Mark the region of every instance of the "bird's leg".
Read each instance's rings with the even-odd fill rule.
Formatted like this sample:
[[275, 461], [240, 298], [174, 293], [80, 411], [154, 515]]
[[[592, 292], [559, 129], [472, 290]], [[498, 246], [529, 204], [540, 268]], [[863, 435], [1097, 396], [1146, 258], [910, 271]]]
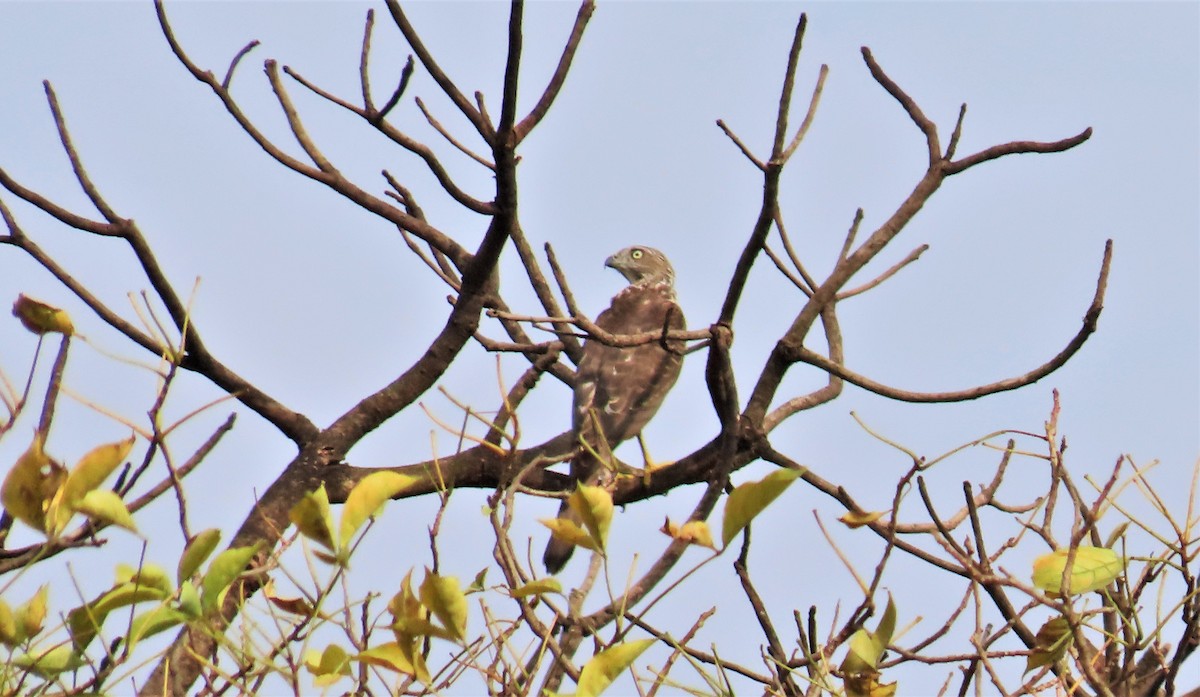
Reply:
[[672, 461], [657, 463], [652, 459], [645, 444], [642, 434], [639, 433], [636, 437], [642, 454], [644, 466], [643, 473], [643, 485], [648, 486], [652, 474], [656, 469], [674, 464]]

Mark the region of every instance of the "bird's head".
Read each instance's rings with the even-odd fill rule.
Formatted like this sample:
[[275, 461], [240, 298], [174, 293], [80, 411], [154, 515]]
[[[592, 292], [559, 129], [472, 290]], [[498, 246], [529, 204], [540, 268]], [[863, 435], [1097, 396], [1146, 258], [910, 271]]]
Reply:
[[673, 285], [674, 277], [673, 268], [663, 253], [653, 248], [642, 246], [630, 246], [607, 258], [605, 265], [619, 271], [632, 285], [647, 285], [655, 283], [664, 283], [669, 286]]

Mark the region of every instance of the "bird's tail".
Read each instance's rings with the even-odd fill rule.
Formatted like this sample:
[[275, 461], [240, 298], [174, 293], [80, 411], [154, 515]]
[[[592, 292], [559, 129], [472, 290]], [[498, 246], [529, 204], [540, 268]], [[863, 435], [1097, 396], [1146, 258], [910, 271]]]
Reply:
[[[543, 563], [547, 573], [553, 575], [561, 571], [574, 552], [575, 545], [551, 535], [543, 556]], [[558, 518], [570, 520], [581, 526], [582, 522], [577, 515], [564, 500], [558, 514]]]

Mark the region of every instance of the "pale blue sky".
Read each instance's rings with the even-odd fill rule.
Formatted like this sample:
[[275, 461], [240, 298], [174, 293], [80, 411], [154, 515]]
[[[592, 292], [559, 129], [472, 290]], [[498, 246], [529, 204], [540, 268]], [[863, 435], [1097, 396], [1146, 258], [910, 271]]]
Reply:
[[[675, 263], [681, 300], [693, 327], [715, 319], [729, 273], [756, 216], [761, 180], [713, 123], [721, 117], [760, 155], [767, 150], [790, 36], [801, 10], [810, 18], [797, 84], [796, 124], [822, 62], [831, 70], [817, 120], [785, 176], [780, 201], [796, 244], [815, 276], [827, 273], [856, 207], [866, 209], [865, 230], [881, 222], [921, 176], [925, 142], [902, 111], [869, 77], [858, 51], [863, 44], [948, 136], [961, 101], [969, 104], [960, 154], [1009, 140], [1054, 140], [1094, 127], [1092, 140], [1067, 154], [1007, 157], [950, 179], [878, 263], [878, 272], [923, 242], [932, 246], [919, 263], [841, 310], [849, 368], [908, 390], [958, 389], [1026, 372], [1054, 354], [1074, 335], [1091, 298], [1105, 238], [1115, 240], [1112, 277], [1099, 331], [1066, 367], [1033, 386], [966, 404], [936, 406], [895, 404], [850, 387], [838, 401], [784, 423], [772, 436], [776, 447], [884, 509], [905, 462], [854, 424], [851, 409], [882, 433], [930, 457], [1001, 427], [1038, 430], [1058, 388], [1070, 467], [1101, 476], [1123, 452], [1139, 463], [1162, 462], [1151, 479], [1180, 507], [1200, 448], [1200, 140], [1199, 4], [1191, 3], [624, 3], [600, 4], [559, 101], [521, 152], [522, 223], [533, 244], [554, 243], [584, 309], [598, 313], [621, 282], [600, 264], [606, 255], [634, 241], [662, 248]], [[180, 289], [203, 277], [194, 313], [210, 348], [235, 370], [322, 425], [405, 369], [442, 325], [445, 295], [389, 226], [270, 161], [169, 54], [149, 3], [0, 3], [0, 165], [20, 181], [83, 213], [90, 213], [58, 145], [39, 81], [52, 80], [89, 173], [119, 212], [138, 221]], [[222, 73], [233, 53], [252, 38], [264, 42], [238, 70], [234, 91], [249, 113], [290, 152], [297, 153], [262, 73], [262, 60], [272, 57], [353, 100], [365, 3], [174, 3], [167, 4], [179, 38], [197, 62]], [[831, 521], [838, 509], [797, 486], [756, 527], [754, 568], [781, 624], [795, 608], [857, 602], [854, 587], [812, 525], [812, 509]], [[383, 192], [379, 169], [388, 168], [412, 189], [434, 223], [473, 246], [486, 221], [447, 205], [420, 162], [293, 84], [292, 94], [325, 154], [366, 189]], [[291, 447], [248, 412], [190, 485], [195, 526], [235, 524], [291, 456]], [[506, 5], [423, 2], [409, 7], [414, 25], [464, 91], [483, 90], [498, 113]], [[146, 286], [124, 247], [71, 232], [0, 192], [30, 234], [115, 305]], [[733, 357], [744, 400], [776, 338], [803, 302], [765, 262], [757, 266], [740, 314]], [[652, 617], [679, 634], [708, 606], [721, 604], [701, 643], [743, 632], [747, 640], [722, 651], [754, 664], [760, 639], [723, 560]], [[695, 355], [647, 435], [652, 452], [665, 460], [686, 454], [712, 437], [716, 423], [704, 388], [702, 355]], [[79, 345], [68, 378], [73, 389], [135, 419], [148, 407], [154, 385], [145, 376]], [[490, 176], [432, 135], [410, 98], [419, 95], [456, 134], [469, 139], [468, 128], [419, 67], [394, 123], [431, 142], [465, 190], [487, 198]], [[134, 353], [14, 249], [0, 247], [0, 303], [23, 292], [70, 309], [81, 331], [108, 351]], [[530, 3], [522, 93], [527, 109], [551, 71], [576, 9], [575, 3]], [[370, 582], [427, 562], [427, 502], [403, 502], [376, 531], [397, 560], [355, 567]], [[428, 417], [415, 409], [381, 428], [350, 455], [357, 465], [398, 465], [430, 455]], [[489, 543], [474, 493], [457, 497], [444, 532], [448, 572], [473, 577]], [[50, 451], [68, 461], [125, 429], [66, 401]], [[628, 508], [614, 525], [615, 538], [643, 542], [664, 516], [689, 511], [697, 494], [684, 490]], [[569, 423], [567, 389], [549, 384], [520, 414], [527, 444], [561, 432]], [[494, 361], [474, 349], [447, 377], [445, 387], [483, 410], [494, 407]], [[898, 564], [887, 585], [897, 594], [902, 624], [921, 614], [936, 626], [942, 610], [927, 605], [936, 576]], [[408, 50], [379, 8], [372, 75], [378, 102], [389, 92]], [[993, 453], [964, 454], [931, 482], [946, 497], [990, 471]], [[14, 321], [0, 322], [0, 368], [18, 380], [35, 343]], [[504, 278], [512, 307], [538, 313], [509, 253]], [[192, 379], [173, 398], [177, 417], [219, 393]], [[874, 565], [875, 543], [842, 529], [838, 538], [866, 570]], [[817, 371], [796, 368], [780, 396], [803, 393], [822, 382]], [[0, 444], [0, 464], [24, 450], [31, 419]], [[520, 533], [545, 539], [532, 519], [550, 514], [554, 503], [534, 501]], [[936, 691], [946, 672], [931, 670], [901, 678]], [[148, 557], [170, 561], [178, 539], [154, 539]], [[1012, 471], [1013, 497], [1044, 477]], [[227, 408], [199, 418], [192, 439], [219, 423]], [[425, 404], [454, 421], [453, 407], [432, 393]], [[613, 568], [626, 568], [632, 546], [617, 544]], [[502, 365], [510, 380], [525, 366], [509, 356]], [[114, 532], [113, 555], [137, 554]], [[765, 473], [759, 464], [737, 475], [739, 481]], [[166, 504], [146, 513], [172, 523]], [[454, 449], [453, 438], [441, 434], [439, 453]]]

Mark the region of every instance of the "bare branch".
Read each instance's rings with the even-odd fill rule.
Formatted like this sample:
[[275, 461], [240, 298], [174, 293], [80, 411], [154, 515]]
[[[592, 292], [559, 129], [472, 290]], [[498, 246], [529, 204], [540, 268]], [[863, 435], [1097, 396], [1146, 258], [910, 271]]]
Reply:
[[947, 161], [952, 160], [957, 148], [958, 143], [961, 137], [965, 117], [967, 110], [967, 104], [963, 103], [960, 108], [956, 123], [949, 142], [943, 159]]
[[396, 24], [429, 74], [442, 90], [459, 109], [485, 140], [491, 144], [494, 137], [494, 132], [490, 123], [485, 121], [479, 111], [474, 108], [453, 82], [444, 72], [424, 45], [419, 36], [411, 24], [397, 0], [386, 0], [386, 4]]
[[793, 246], [789, 235], [783, 222], [782, 213], [777, 209], [775, 212], [774, 221], [782, 243], [790, 261], [803, 280], [807, 289], [804, 293], [807, 297], [811, 297], [813, 291], [817, 286], [817, 284], [811, 275], [808, 273]]
[[123, 235], [123, 231], [109, 223], [95, 221], [73, 213], [35, 192], [23, 186], [14, 179], [4, 170], [0, 167], [0, 185], [15, 195], [63, 223], [73, 228], [98, 235], [118, 237]]
[[956, 174], [975, 165], [1010, 154], [1033, 153], [1054, 153], [1069, 150], [1088, 140], [1092, 134], [1092, 129], [1088, 127], [1075, 136], [1052, 142], [1026, 141], [1015, 141], [991, 147], [959, 160], [947, 163], [945, 167], [947, 175]]
[[515, 136], [514, 129], [516, 121], [517, 96], [521, 56], [523, 43], [522, 24], [524, 0], [510, 0], [510, 15], [508, 27], [508, 43], [502, 92], [501, 113], [497, 131], [504, 139], [510, 139], [506, 146], [513, 147], [520, 141]]
[[[789, 52], [784, 81], [780, 96], [777, 112], [776, 125], [771, 154], [771, 162], [780, 165], [786, 162], [784, 144], [796, 71], [807, 24], [807, 17], [806, 13], [801, 13], [793, 37], [793, 41]], [[815, 104], [810, 104], [810, 113], [815, 109]], [[802, 126], [801, 130], [806, 130], [807, 126]]]
[[485, 167], [491, 170], [495, 171], [495, 164], [489, 160], [479, 155], [468, 148], [452, 136], [449, 132], [432, 114], [421, 99], [418, 96], [415, 101], [428, 123], [436, 130], [450, 143], [461, 152]]
[[941, 150], [936, 125], [926, 117], [915, 101], [886, 74], [875, 60], [869, 48], [864, 46], [860, 50], [872, 76], [904, 109], [914, 123], [924, 134], [927, 142], [930, 167], [941, 159]]
[[[284, 66], [284, 72], [311, 91], [327, 100], [356, 114], [369, 122], [381, 133], [397, 144], [422, 158], [443, 189], [456, 201], [474, 212], [486, 215], [492, 214], [494, 209], [491, 203], [478, 200], [460, 189], [428, 146], [412, 138], [381, 118], [315, 85], [289, 66]], [[444, 137], [461, 150], [488, 168], [494, 170], [494, 165], [468, 151], [456, 141], [438, 124], [434, 124]], [[418, 98], [418, 104], [426, 114], [431, 119]]]
[[519, 143], [540, 123], [557, 97], [566, 78], [581, 39], [595, 8], [595, 0], [584, 0], [581, 4], [571, 31], [555, 71], [536, 105], [517, 125], [514, 130], [515, 141]]
[[253, 50], [260, 45], [260, 41], [256, 40], [252, 40], [239, 50], [232, 59], [221, 84], [222, 89], [228, 90], [237, 67], [242, 59]]
[[805, 116], [793, 139], [784, 152], [782, 158], [785, 162], [790, 159], [804, 138], [814, 120], [829, 68], [824, 63], [820, 68], [817, 81]]
[[371, 93], [369, 75], [369, 60], [374, 22], [374, 8], [369, 8], [366, 15], [359, 65], [359, 76], [364, 110], [368, 113], [376, 113]]
[[851, 289], [838, 293], [837, 300], [843, 300], [865, 292], [881, 284], [904, 267], [918, 259], [923, 253], [929, 249], [929, 244], [923, 244], [913, 250], [903, 259], [895, 264], [884, 272], [878, 277], [867, 283]]
[[377, 118], [381, 120], [385, 118], [396, 106], [406, 90], [410, 80], [414, 72], [414, 63], [411, 54], [406, 61], [405, 65], [402, 70], [400, 79], [395, 90], [384, 105], [377, 113]]
[[265, 70], [272, 88], [283, 110], [289, 125], [297, 141], [321, 172], [340, 178], [340, 173], [328, 160], [319, 149], [308, 134], [296, 110], [279, 77], [278, 66], [276, 60], [266, 60], [265, 65]]
[[971, 400], [994, 393], [1015, 389], [1035, 382], [1055, 371], [1067, 362], [1083, 345], [1096, 328], [1101, 311], [1111, 262], [1112, 244], [1111, 239], [1106, 243], [1104, 257], [1093, 300], [1085, 314], [1082, 327], [1062, 351], [1044, 364], [1023, 375], [960, 391], [932, 393], [911, 392], [887, 386], [853, 372], [806, 348], [799, 348], [798, 360], [818, 367], [849, 382], [879, 395], [906, 402], [951, 402]]
[[729, 137], [744, 155], [760, 170], [765, 171], [766, 167], [740, 139], [725, 123], [721, 118], [716, 121], [717, 126]]

